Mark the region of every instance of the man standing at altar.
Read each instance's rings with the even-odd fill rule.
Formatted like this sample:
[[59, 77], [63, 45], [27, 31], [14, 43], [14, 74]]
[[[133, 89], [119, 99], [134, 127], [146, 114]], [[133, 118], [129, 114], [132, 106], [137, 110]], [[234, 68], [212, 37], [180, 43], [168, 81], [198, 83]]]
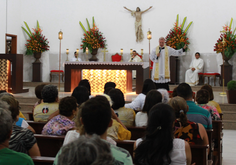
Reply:
[[199, 82], [199, 78], [198, 73], [202, 72], [203, 70], [204, 62], [200, 57], [200, 53], [198, 52], [195, 53], [195, 59], [191, 62], [190, 67], [191, 68], [187, 70], [185, 76], [185, 82], [191, 86], [194, 86], [198, 84]]
[[159, 46], [153, 49], [150, 55], [150, 59], [153, 63], [153, 68], [151, 76], [151, 78], [155, 84], [157, 88], [157, 89], [162, 88], [163, 88], [169, 91], [170, 74], [169, 57], [170, 56], [181, 56], [185, 50], [187, 46], [186, 45], [182, 48], [178, 50], [176, 50], [170, 47], [165, 45], [165, 41], [164, 37], [160, 37], [162, 38], [159, 38]]

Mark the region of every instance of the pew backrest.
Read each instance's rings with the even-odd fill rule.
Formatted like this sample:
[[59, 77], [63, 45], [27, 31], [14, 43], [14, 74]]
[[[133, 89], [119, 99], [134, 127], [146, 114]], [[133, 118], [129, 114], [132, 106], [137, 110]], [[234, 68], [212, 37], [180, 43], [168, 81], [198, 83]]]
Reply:
[[47, 122], [39, 122], [31, 121], [27, 121], [28, 124], [35, 130], [36, 134], [41, 134], [42, 131], [44, 126], [46, 123]]
[[146, 127], [138, 127], [134, 126], [130, 126], [126, 128], [131, 132], [131, 140], [138, 140], [136, 139], [141, 138], [145, 136], [146, 132]]
[[41, 155], [42, 156], [55, 157], [63, 144], [65, 136], [58, 136], [46, 135], [38, 134], [34, 134], [35, 138], [36, 138]]
[[34, 163], [34, 165], [52, 165], [55, 159], [55, 157], [51, 157], [37, 156], [31, 156], [32, 159]]

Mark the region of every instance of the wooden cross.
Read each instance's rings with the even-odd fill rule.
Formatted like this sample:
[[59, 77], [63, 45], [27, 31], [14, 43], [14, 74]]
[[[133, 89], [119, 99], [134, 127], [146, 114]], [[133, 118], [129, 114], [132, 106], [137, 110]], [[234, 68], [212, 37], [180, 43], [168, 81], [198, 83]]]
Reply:
[[108, 52], [108, 49], [107, 51], [105, 47], [101, 52], [105, 53], [104, 54], [104, 63], [106, 60], [106, 52]]

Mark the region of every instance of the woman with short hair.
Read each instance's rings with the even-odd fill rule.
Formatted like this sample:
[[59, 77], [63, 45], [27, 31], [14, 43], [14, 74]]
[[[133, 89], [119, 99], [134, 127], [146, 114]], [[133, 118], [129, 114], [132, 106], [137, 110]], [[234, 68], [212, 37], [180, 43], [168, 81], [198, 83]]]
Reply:
[[42, 134], [47, 135], [55, 135], [57, 136], [66, 135], [66, 134], [69, 130], [74, 129], [75, 125], [75, 123], [71, 120], [76, 116], [77, 110], [77, 103], [75, 98], [71, 96], [69, 96], [62, 99], [61, 100], [59, 104], [59, 115], [58, 115], [54, 117], [49, 121], [48, 120], [47, 124], [43, 127]]

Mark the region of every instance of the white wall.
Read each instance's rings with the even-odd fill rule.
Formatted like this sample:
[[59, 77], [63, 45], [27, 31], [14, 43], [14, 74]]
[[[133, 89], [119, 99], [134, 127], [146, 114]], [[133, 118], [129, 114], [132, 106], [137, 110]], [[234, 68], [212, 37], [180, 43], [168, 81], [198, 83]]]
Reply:
[[[191, 44], [190, 49], [186, 56], [181, 58], [181, 68], [180, 72], [184, 73], [188, 67], [194, 52], [198, 51], [202, 53], [214, 53], [213, 48], [216, 41], [219, 37], [222, 26], [230, 21], [231, 17], [235, 19], [234, 24], [236, 21], [236, 16], [235, 11], [236, 1], [232, 0], [225, 0], [224, 4], [219, 0], [200, 0], [196, 1], [188, 0], [183, 0], [179, 1], [173, 0], [158, 1], [154, 0], [145, 1], [141, 0], [89, 0], [85, 1], [79, 0], [42, 0], [38, 1], [34, 0], [8, 0], [8, 27], [7, 31], [18, 35], [18, 53], [24, 53], [25, 49], [24, 45], [27, 38], [21, 29], [24, 20], [27, 22], [30, 28], [35, 28], [37, 19], [42, 27], [44, 35], [48, 38], [51, 50], [43, 54], [44, 72], [43, 81], [48, 81], [49, 77], [49, 69], [58, 69], [58, 58], [59, 46], [58, 33], [61, 29], [65, 35], [62, 41], [62, 58], [65, 62], [66, 56], [65, 52], [68, 47], [70, 50], [70, 57], [72, 57], [74, 51], [80, 46], [83, 33], [78, 21], [81, 21], [87, 29], [86, 20], [87, 17], [91, 23], [94, 15], [96, 24], [107, 39], [108, 49], [110, 54], [118, 52], [123, 48], [124, 53], [128, 55], [130, 48], [135, 49], [139, 51], [143, 49], [146, 56], [148, 55], [148, 41], [145, 36], [149, 28], [152, 32], [151, 49], [158, 45], [158, 38], [162, 36], [166, 36], [176, 20], [177, 13], [181, 21], [187, 16], [186, 26], [191, 20], [193, 22], [188, 35]], [[126, 11], [123, 6], [134, 10], [138, 6], [143, 10], [150, 6], [154, 6], [151, 10], [143, 14], [143, 32], [145, 37], [144, 41], [140, 43], [136, 43], [135, 38], [134, 26], [135, 18], [131, 16], [130, 12]], [[25, 56], [24, 61], [24, 81], [31, 81], [31, 63], [34, 61], [32, 57]], [[5, 31], [0, 27], [1, 37]], [[0, 22], [4, 22], [3, 18], [0, 18]], [[181, 81], [185, 81], [182, 75]], [[1, 38], [0, 45], [3, 42]], [[236, 79], [236, 74], [233, 78]], [[0, 4], [5, 3], [1, 1]], [[0, 12], [4, 14], [2, 10]], [[0, 47], [1, 52], [2, 47]]]
[[6, 0], [1, 0], [0, 3], [0, 17], [1, 15], [0, 20], [1, 25], [0, 28], [0, 53], [5, 53], [5, 41], [6, 25]]

